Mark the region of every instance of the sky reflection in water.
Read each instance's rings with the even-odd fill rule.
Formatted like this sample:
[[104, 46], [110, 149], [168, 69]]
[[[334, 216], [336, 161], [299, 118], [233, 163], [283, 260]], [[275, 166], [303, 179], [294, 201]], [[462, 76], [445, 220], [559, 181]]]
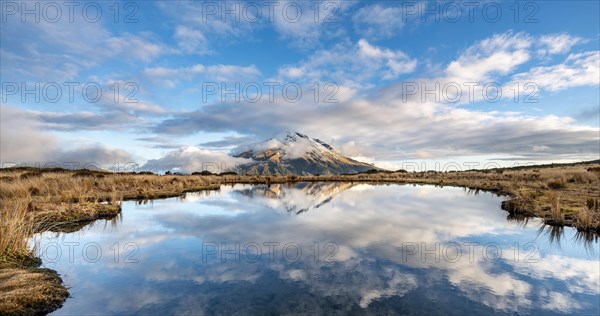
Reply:
[[45, 266], [56, 270], [62, 275], [73, 296], [55, 314], [178, 313], [215, 314], [298, 313], [357, 314], [407, 313], [480, 314], [484, 313], [573, 314], [598, 314], [600, 306], [600, 266], [598, 240], [585, 242], [567, 227], [553, 237], [549, 230], [540, 231], [541, 222], [535, 218], [528, 221], [507, 220], [507, 213], [499, 209], [502, 198], [488, 193], [469, 194], [462, 188], [403, 185], [374, 185], [339, 183], [302, 183], [291, 186], [283, 185], [259, 186], [239, 185], [223, 187], [220, 191], [192, 193], [185, 197], [145, 202], [125, 202], [120, 218], [112, 221], [100, 221], [69, 234], [45, 233], [36, 237], [41, 241], [39, 248]]

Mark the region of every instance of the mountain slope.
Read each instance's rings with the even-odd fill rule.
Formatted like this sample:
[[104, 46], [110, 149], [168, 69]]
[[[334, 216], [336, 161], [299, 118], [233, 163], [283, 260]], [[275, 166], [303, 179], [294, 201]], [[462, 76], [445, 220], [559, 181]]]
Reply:
[[238, 171], [245, 174], [276, 175], [285, 175], [289, 174], [302, 175], [313, 175], [350, 174], [362, 172], [373, 169], [381, 169], [367, 163], [360, 162], [342, 155], [336, 151], [333, 147], [318, 139], [314, 139], [297, 132], [285, 132], [263, 142], [240, 148], [234, 153], [234, 157], [253, 159], [252, 163], [239, 166]]

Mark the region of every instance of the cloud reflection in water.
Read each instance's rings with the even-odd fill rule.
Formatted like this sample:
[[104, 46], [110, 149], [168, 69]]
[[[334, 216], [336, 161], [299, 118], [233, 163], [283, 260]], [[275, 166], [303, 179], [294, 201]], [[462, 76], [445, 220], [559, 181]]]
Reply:
[[[386, 312], [405, 312], [459, 314], [465, 313], [589, 313], [598, 311], [600, 291], [600, 265], [597, 252], [591, 253], [588, 249], [598, 249], [597, 241], [584, 245], [575, 241], [574, 230], [564, 229], [567, 246], [559, 247], [537, 234], [539, 220], [532, 219], [526, 225], [506, 220], [506, 213], [499, 209], [501, 198], [491, 194], [467, 195], [461, 188], [400, 185], [375, 185], [340, 183], [302, 183], [293, 185], [250, 186], [246, 185], [225, 186], [218, 192], [189, 193], [182, 199], [157, 200], [147, 204], [125, 203], [121, 223], [109, 228], [98, 225], [65, 235], [44, 234], [43, 243], [60, 241], [97, 242], [107, 251], [100, 261], [90, 264], [76, 257], [72, 264], [65, 258], [46, 266], [58, 270], [70, 286], [73, 296], [57, 314], [89, 312], [100, 313], [226, 313], [277, 313], [378, 314]], [[139, 247], [137, 264], [115, 262], [108, 248], [115, 243], [135, 242]], [[293, 243], [290, 253], [299, 248], [302, 252], [300, 257], [284, 254], [283, 248]], [[258, 260], [255, 252], [247, 253], [248, 245], [258, 245], [262, 254]], [[460, 246], [462, 256], [455, 260], [450, 244]], [[496, 246], [501, 247], [501, 256], [489, 255]], [[207, 244], [220, 248], [207, 256]], [[264, 243], [278, 243], [273, 253]], [[222, 245], [230, 252], [222, 257]], [[468, 245], [476, 245], [473, 251], [469, 251]], [[533, 248], [524, 247], [532, 241]]]

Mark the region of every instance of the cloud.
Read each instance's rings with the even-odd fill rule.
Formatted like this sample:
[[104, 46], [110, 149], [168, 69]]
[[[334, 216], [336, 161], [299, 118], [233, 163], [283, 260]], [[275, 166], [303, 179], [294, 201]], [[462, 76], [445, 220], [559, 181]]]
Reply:
[[245, 136], [240, 136], [237, 135], [233, 136], [226, 136], [222, 139], [217, 141], [212, 141], [203, 143], [198, 146], [204, 147], [221, 148], [231, 147], [235, 147], [250, 143], [255, 140], [253, 137]]
[[[300, 130], [340, 148], [342, 153], [354, 157], [371, 157], [375, 162], [406, 159], [445, 158], [488, 155], [538, 159], [588, 159], [596, 157], [599, 147], [597, 140], [598, 128], [576, 125], [574, 119], [552, 115], [531, 116], [515, 112], [483, 111], [463, 108], [428, 98], [401, 99], [402, 83], [397, 83], [360, 95], [351, 92], [348, 98], [341, 98], [339, 103], [315, 103], [310, 97], [293, 104], [277, 96], [272, 103], [264, 99], [256, 103], [207, 104], [200, 110], [178, 114], [155, 125], [151, 130], [159, 134], [179, 135], [201, 132], [236, 132], [246, 135], [255, 135], [257, 142], [283, 130]], [[363, 39], [354, 44], [340, 43], [328, 50], [319, 50], [300, 63], [280, 68], [281, 81], [290, 76], [301, 82], [332, 80], [348, 91], [363, 91], [363, 83], [374, 77], [393, 73], [388, 61], [398, 59], [410, 65], [411, 59], [402, 52], [375, 46]], [[506, 32], [474, 43], [446, 66], [443, 77], [417, 80], [445, 83], [454, 80], [479, 83], [509, 75], [532, 58], [535, 38], [525, 33]], [[559, 77], [562, 67], [552, 66], [534, 71], [525, 76], [512, 76], [512, 80], [533, 80], [531, 74], [546, 74], [548, 82], [540, 81], [542, 87], [561, 88], [568, 83], [569, 87], [585, 84], [597, 84], [598, 52], [570, 54], [565, 63], [573, 78]]]
[[[173, 37], [176, 42], [179, 51], [186, 54], [209, 55], [216, 51], [218, 47], [230, 45], [238, 39], [242, 39], [246, 40], [251, 39], [254, 32], [259, 30], [263, 27], [261, 23], [252, 23], [253, 17], [252, 9], [249, 9], [245, 12], [232, 14], [226, 12], [235, 8], [244, 8], [246, 2], [242, 1], [212, 2], [190, 1], [182, 2], [176, 7], [166, 3], [160, 2], [154, 3], [161, 12], [176, 21], [177, 26], [173, 29]], [[240, 18], [243, 13], [245, 18]], [[208, 13], [214, 9], [217, 11]], [[240, 17], [236, 20], [236, 15]], [[209, 10], [207, 6], [211, 7]]]
[[36, 117], [44, 128], [63, 131], [94, 130], [119, 130], [129, 128], [133, 125], [145, 122], [144, 120], [132, 115], [115, 112], [97, 113], [85, 111], [70, 113], [46, 112], [28, 111], [31, 115]]
[[591, 106], [587, 107], [573, 115], [574, 118], [581, 121], [593, 121], [597, 122], [599, 121], [600, 113], [600, 105], [595, 105], [597, 106]]
[[541, 88], [551, 91], [559, 91], [575, 87], [584, 86], [596, 86], [600, 84], [600, 51], [590, 51], [586, 52], [569, 55], [562, 64], [548, 66], [534, 67], [527, 72], [514, 75], [513, 80], [519, 82], [533, 82]]
[[375, 39], [388, 38], [394, 36], [404, 26], [402, 9], [398, 7], [385, 7], [380, 4], [376, 4], [359, 8], [352, 18], [354, 23], [354, 27], [357, 33], [372, 40]]
[[188, 54], [193, 54], [204, 55], [212, 53], [208, 46], [208, 41], [201, 31], [183, 26], [180, 25], [176, 28], [174, 36], [177, 42], [178, 47], [184, 52]]
[[[273, 22], [273, 27], [280, 35], [285, 40], [293, 47], [302, 50], [306, 50], [318, 46], [322, 37], [335, 37], [337, 33], [341, 32], [339, 26], [341, 22], [340, 14], [348, 5], [343, 1], [337, 0], [324, 2], [320, 1], [313, 2], [286, 0], [280, 0], [276, 2], [276, 7]], [[315, 12], [319, 13], [317, 16]]]
[[458, 59], [449, 63], [445, 71], [446, 76], [449, 81], [464, 83], [465, 82], [478, 82], [489, 80], [492, 75], [505, 75], [510, 73], [516, 69], [516, 67], [530, 60], [530, 54], [529, 49], [532, 44], [532, 37], [524, 33], [513, 33], [509, 32], [496, 35], [478, 42], [467, 49], [460, 55]]
[[566, 33], [560, 33], [554, 34], [544, 35], [540, 37], [537, 44], [540, 48], [537, 53], [543, 56], [549, 54], [563, 54], [569, 52], [573, 46], [582, 42], [584, 42], [582, 38], [570, 35]]
[[153, 42], [139, 36], [126, 33], [120, 36], [112, 36], [104, 40], [108, 50], [101, 52], [108, 57], [118, 55], [122, 56], [128, 59], [141, 60], [145, 62], [149, 62], [167, 51], [167, 49], [164, 45]]
[[200, 171], [222, 172], [234, 169], [237, 165], [251, 162], [247, 159], [235, 158], [224, 153], [211, 151], [210, 150], [189, 146], [168, 153], [164, 156], [158, 159], [152, 159], [147, 161], [141, 168], [142, 170], [163, 171], [168, 171], [170, 170], [190, 173]]
[[220, 65], [212, 65], [207, 67], [206, 71], [207, 77], [213, 80], [222, 81], [232, 81], [236, 79], [243, 78], [252, 77], [260, 75], [260, 72], [255, 65], [246, 66], [242, 66], [228, 65], [218, 64]]
[[[523, 32], [517, 33], [511, 31], [498, 34], [475, 43], [463, 51], [456, 60], [449, 62], [440, 75], [436, 77], [428, 77], [404, 80], [406, 85], [415, 85], [416, 93], [408, 93], [405, 87], [396, 87], [398, 92], [394, 97], [417, 100], [433, 99], [443, 103], [452, 103], [458, 105], [471, 104], [479, 102], [495, 102], [505, 99], [514, 99], [515, 95], [526, 96], [530, 98], [536, 98], [540, 89], [555, 91], [576, 87], [597, 85], [599, 80], [598, 52], [587, 52], [569, 55], [563, 63], [551, 66], [537, 66], [532, 68], [527, 72], [517, 73], [518, 69], [536, 61], [549, 62], [545, 59], [536, 59], [535, 49], [540, 46], [540, 39], [559, 37], [558, 41], [576, 41], [574, 37], [564, 34], [535, 37]], [[496, 86], [501, 95], [496, 99]], [[566, 45], [558, 43], [561, 49], [565, 49]]]
[[416, 59], [410, 59], [407, 55], [400, 51], [394, 51], [387, 49], [382, 49], [371, 45], [364, 39], [358, 40], [358, 53], [360, 57], [376, 61], [383, 62], [388, 66], [388, 70], [383, 75], [383, 79], [395, 79], [400, 75], [410, 73], [415, 70], [417, 63]]
[[[298, 129], [328, 142], [342, 145], [343, 153], [356, 157], [368, 157], [375, 160], [424, 158], [488, 154], [507, 154], [513, 157], [588, 157], [598, 152], [597, 128], [578, 126], [568, 118], [553, 116], [533, 117], [518, 113], [463, 109], [446, 104], [416, 100], [401, 101], [401, 87], [393, 82], [415, 71], [421, 62], [400, 50], [391, 49], [363, 38], [355, 41], [341, 40], [327, 49], [318, 49], [299, 61], [278, 68], [274, 80], [300, 82], [304, 88], [315, 82], [334, 82], [339, 89], [335, 95], [340, 103], [316, 103], [307, 95], [296, 105], [277, 97], [272, 103], [264, 100], [255, 104], [242, 103], [206, 105], [197, 111], [174, 112], [160, 105], [142, 100], [136, 103], [114, 102], [109, 92], [95, 105], [98, 111], [54, 112], [26, 111], [32, 130], [51, 129], [64, 131], [143, 128], [147, 127], [162, 136], [192, 134], [198, 132], [235, 132], [248, 137], [241, 139], [225, 139], [207, 143], [210, 147], [221, 148], [264, 139], [282, 130]], [[122, 61], [144, 64], [144, 75], [168, 87], [176, 86], [180, 81], [210, 80], [228, 82], [258, 78], [263, 73], [254, 65], [210, 64], [194, 63], [173, 65], [168, 63], [147, 64], [166, 54], [204, 54], [210, 51], [213, 39], [247, 39], [255, 31], [249, 23], [222, 22], [218, 14], [203, 23], [200, 4], [185, 3], [183, 17], [166, 32], [172, 35], [177, 46], [173, 48], [166, 46], [152, 33], [128, 33], [114, 34], [100, 25], [49, 25], [47, 31], [30, 28], [13, 34], [24, 37], [30, 33], [40, 32], [26, 43], [21, 43], [10, 50], [0, 50], [1, 57], [11, 66], [2, 68], [2, 75], [9, 73], [56, 78], [74, 78], [83, 68], [96, 66], [108, 58], [123, 57]], [[573, 46], [584, 41], [578, 37], [563, 33], [535, 36], [521, 32], [504, 32], [476, 42], [458, 55], [456, 59], [442, 66], [437, 78], [426, 77], [423, 81], [452, 82], [475, 82], [515, 80], [535, 82], [548, 91], [559, 91], [580, 86], [598, 86], [598, 51], [569, 54], [562, 64], [537, 66], [514, 75], [522, 67], [540, 57], [536, 52], [544, 50], [546, 54], [567, 54]], [[319, 23], [303, 21], [295, 25], [279, 20], [279, 33], [287, 39], [311, 45], [328, 35], [330, 28]], [[390, 8], [377, 4], [356, 10], [366, 16], [371, 14], [390, 15]], [[179, 144], [156, 142], [154, 148], [180, 148]], [[45, 50], [45, 44], [60, 46], [55, 50]], [[47, 38], [34, 39], [42, 35], [57, 40], [51, 44]], [[157, 3], [159, 7], [169, 11], [168, 5]], [[259, 31], [265, 25], [254, 25]], [[3, 29], [3, 41], [8, 31]], [[381, 81], [391, 85], [381, 87]], [[389, 27], [400, 28], [398, 24]]]
[[325, 82], [330, 81], [350, 89], [358, 89], [371, 86], [373, 80], [390, 80], [395, 79], [401, 75], [413, 72], [417, 65], [417, 60], [410, 57], [400, 50], [393, 50], [372, 45], [366, 39], [359, 39], [356, 44], [347, 42], [338, 43], [328, 50], [318, 50], [304, 60], [294, 64], [284, 66], [279, 69], [279, 81], [293, 80], [295, 82], [302, 82], [311, 84], [315, 82]]
[[70, 81], [74, 80], [82, 68], [80, 64], [67, 58], [65, 61], [64, 55], [43, 53], [39, 51], [35, 45], [25, 45], [27, 46], [17, 52], [9, 51], [5, 49], [0, 49], [0, 56], [4, 66], [0, 69], [0, 73], [6, 78], [10, 78], [15, 75], [38, 80], [46, 78], [56, 81]]
[[187, 67], [174, 68], [160, 67], [152, 67], [144, 69], [144, 74], [154, 79], [158, 79], [177, 80], [175, 81], [184, 80], [191, 80], [194, 76], [202, 74], [206, 71], [206, 67], [201, 64], [197, 64]]
[[550, 148], [550, 147], [543, 145], [535, 145], [532, 147], [532, 151], [535, 152], [544, 152], [549, 150]]
[[151, 137], [144, 137], [136, 138], [136, 140], [153, 143], [152, 148], [167, 149], [176, 149], [184, 147], [184, 146], [185, 145], [174, 142], [172, 139], [164, 137], [155, 136]]
[[56, 161], [60, 163], [66, 163], [75, 162], [82, 166], [91, 163], [101, 166], [110, 166], [115, 163], [123, 164], [135, 163], [135, 162], [131, 155], [124, 150], [116, 148], [108, 148], [100, 144], [88, 144], [90, 145], [81, 146], [71, 150], [66, 150], [60, 149], [55, 152], [51, 161]]
[[2, 153], [0, 159], [4, 166], [14, 164], [39, 165], [43, 166], [51, 163], [55, 166], [69, 167], [76, 163], [80, 167], [91, 164], [103, 167], [107, 167], [114, 163], [129, 163], [134, 161], [131, 155], [124, 150], [106, 147], [100, 144], [89, 144], [69, 149], [69, 144], [57, 138], [43, 129], [44, 123], [33, 113], [8, 105], [1, 105], [0, 145]]
[[[531, 148], [542, 143], [550, 148], [544, 155], [548, 156], [569, 155], [573, 158], [594, 155], [599, 151], [597, 139], [598, 128], [575, 126], [572, 119], [549, 116], [535, 117], [515, 113], [487, 112], [464, 109], [437, 103], [407, 102], [394, 98], [390, 100], [376, 92], [383, 100], [357, 99], [324, 106], [306, 101], [291, 105], [283, 100], [277, 100], [273, 103], [261, 102], [254, 104], [205, 105], [202, 110], [177, 115], [156, 125], [152, 131], [161, 134], [183, 135], [201, 131], [208, 132], [225, 132], [233, 130], [246, 135], [254, 135], [265, 139], [282, 130], [293, 129], [305, 131], [309, 135], [334, 144], [345, 143], [353, 140], [362, 151], [342, 152], [353, 156], [376, 156], [377, 160], [391, 160], [421, 158], [423, 152], [435, 153], [437, 158], [489, 154], [507, 154], [513, 156], [539, 156]], [[393, 92], [399, 89], [389, 88]]]
[[[149, 120], [145, 117], [152, 117], [170, 113], [160, 105], [137, 98], [136, 94], [139, 88], [136, 83], [130, 83], [111, 81], [104, 83], [96, 83], [102, 93], [96, 101], [94, 92], [89, 93], [89, 99], [82, 98], [76, 93], [74, 98], [70, 104], [80, 108], [91, 108], [96, 111], [89, 110], [70, 112], [52, 112], [29, 110], [22, 110], [30, 116], [35, 118], [37, 122], [47, 129], [66, 131], [89, 130], [124, 130], [134, 128], [140, 128]], [[64, 96], [66, 102], [67, 96]]]
[[50, 135], [40, 131], [40, 123], [30, 114], [15, 107], [2, 104], [0, 107], [1, 110], [0, 121], [1, 119], [0, 132], [1, 159], [3, 163], [10, 162], [35, 161], [39, 159], [47, 159], [52, 152], [51, 148], [55, 148], [58, 143], [56, 139]]
[[106, 80], [108, 81], [98, 83], [98, 84], [102, 90], [102, 94], [100, 98], [97, 102], [86, 102], [95, 106], [104, 111], [112, 112], [127, 113], [137, 116], [140, 115], [152, 115], [168, 114], [170, 111], [160, 105], [150, 101], [145, 100], [139, 97], [140, 85], [136, 82], [128, 82], [113, 80]]
[[3, 66], [2, 73], [19, 74], [25, 76], [32, 80], [57, 81], [66, 81], [75, 79], [82, 70], [91, 68], [110, 58], [136, 63], [140, 62], [147, 63], [163, 55], [176, 52], [161, 42], [153, 33], [143, 32], [136, 34], [125, 32], [118, 34], [113, 33], [100, 22], [96, 23], [89, 23], [80, 18], [70, 22], [68, 18], [63, 18], [54, 23], [41, 19], [39, 23], [4, 23], [1, 33], [3, 50], [2, 49]]
[[192, 80], [197, 76], [201, 76], [205, 79], [203, 81], [230, 82], [255, 79], [262, 74], [259, 69], [254, 65], [243, 66], [218, 64], [216, 65], [209, 65], [196, 64], [186, 67], [175, 68], [157, 67], [147, 68], [143, 71], [146, 75], [155, 80], [160, 80], [164, 82], [169, 82], [168, 86], [174, 86], [182, 80]]

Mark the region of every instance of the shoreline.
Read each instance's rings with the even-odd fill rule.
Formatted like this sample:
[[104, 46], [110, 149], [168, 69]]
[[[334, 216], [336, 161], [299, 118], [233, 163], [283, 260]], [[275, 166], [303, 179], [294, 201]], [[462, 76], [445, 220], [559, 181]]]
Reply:
[[[499, 206], [513, 216], [540, 217], [546, 225], [562, 227], [567, 226], [596, 236], [600, 235], [600, 211], [597, 198], [600, 194], [600, 164], [568, 166], [546, 167], [533, 166], [527, 169], [494, 171], [432, 172], [410, 173], [406, 172], [370, 173], [350, 175], [297, 176], [239, 175], [169, 175], [123, 174], [96, 171], [38, 170], [29, 168], [0, 170], [0, 180], [2, 187], [1, 211], [7, 213], [15, 211], [26, 229], [12, 233], [25, 235], [12, 237], [25, 239], [34, 233], [49, 231], [65, 232], [74, 231], [98, 219], [112, 219], [121, 213], [121, 202], [127, 200], [145, 200], [178, 197], [186, 193], [220, 189], [222, 185], [247, 184], [259, 184], [263, 185], [304, 182], [347, 182], [373, 184], [392, 184], [449, 186], [488, 192], [507, 198]], [[69, 295], [58, 273], [50, 269], [38, 268], [41, 264], [34, 254], [20, 244], [6, 249], [0, 256], [0, 279], [5, 286], [0, 286], [0, 293], [8, 298], [0, 305], [0, 310], [16, 314], [46, 313], [60, 308]], [[14, 252], [6, 253], [7, 249]]]

